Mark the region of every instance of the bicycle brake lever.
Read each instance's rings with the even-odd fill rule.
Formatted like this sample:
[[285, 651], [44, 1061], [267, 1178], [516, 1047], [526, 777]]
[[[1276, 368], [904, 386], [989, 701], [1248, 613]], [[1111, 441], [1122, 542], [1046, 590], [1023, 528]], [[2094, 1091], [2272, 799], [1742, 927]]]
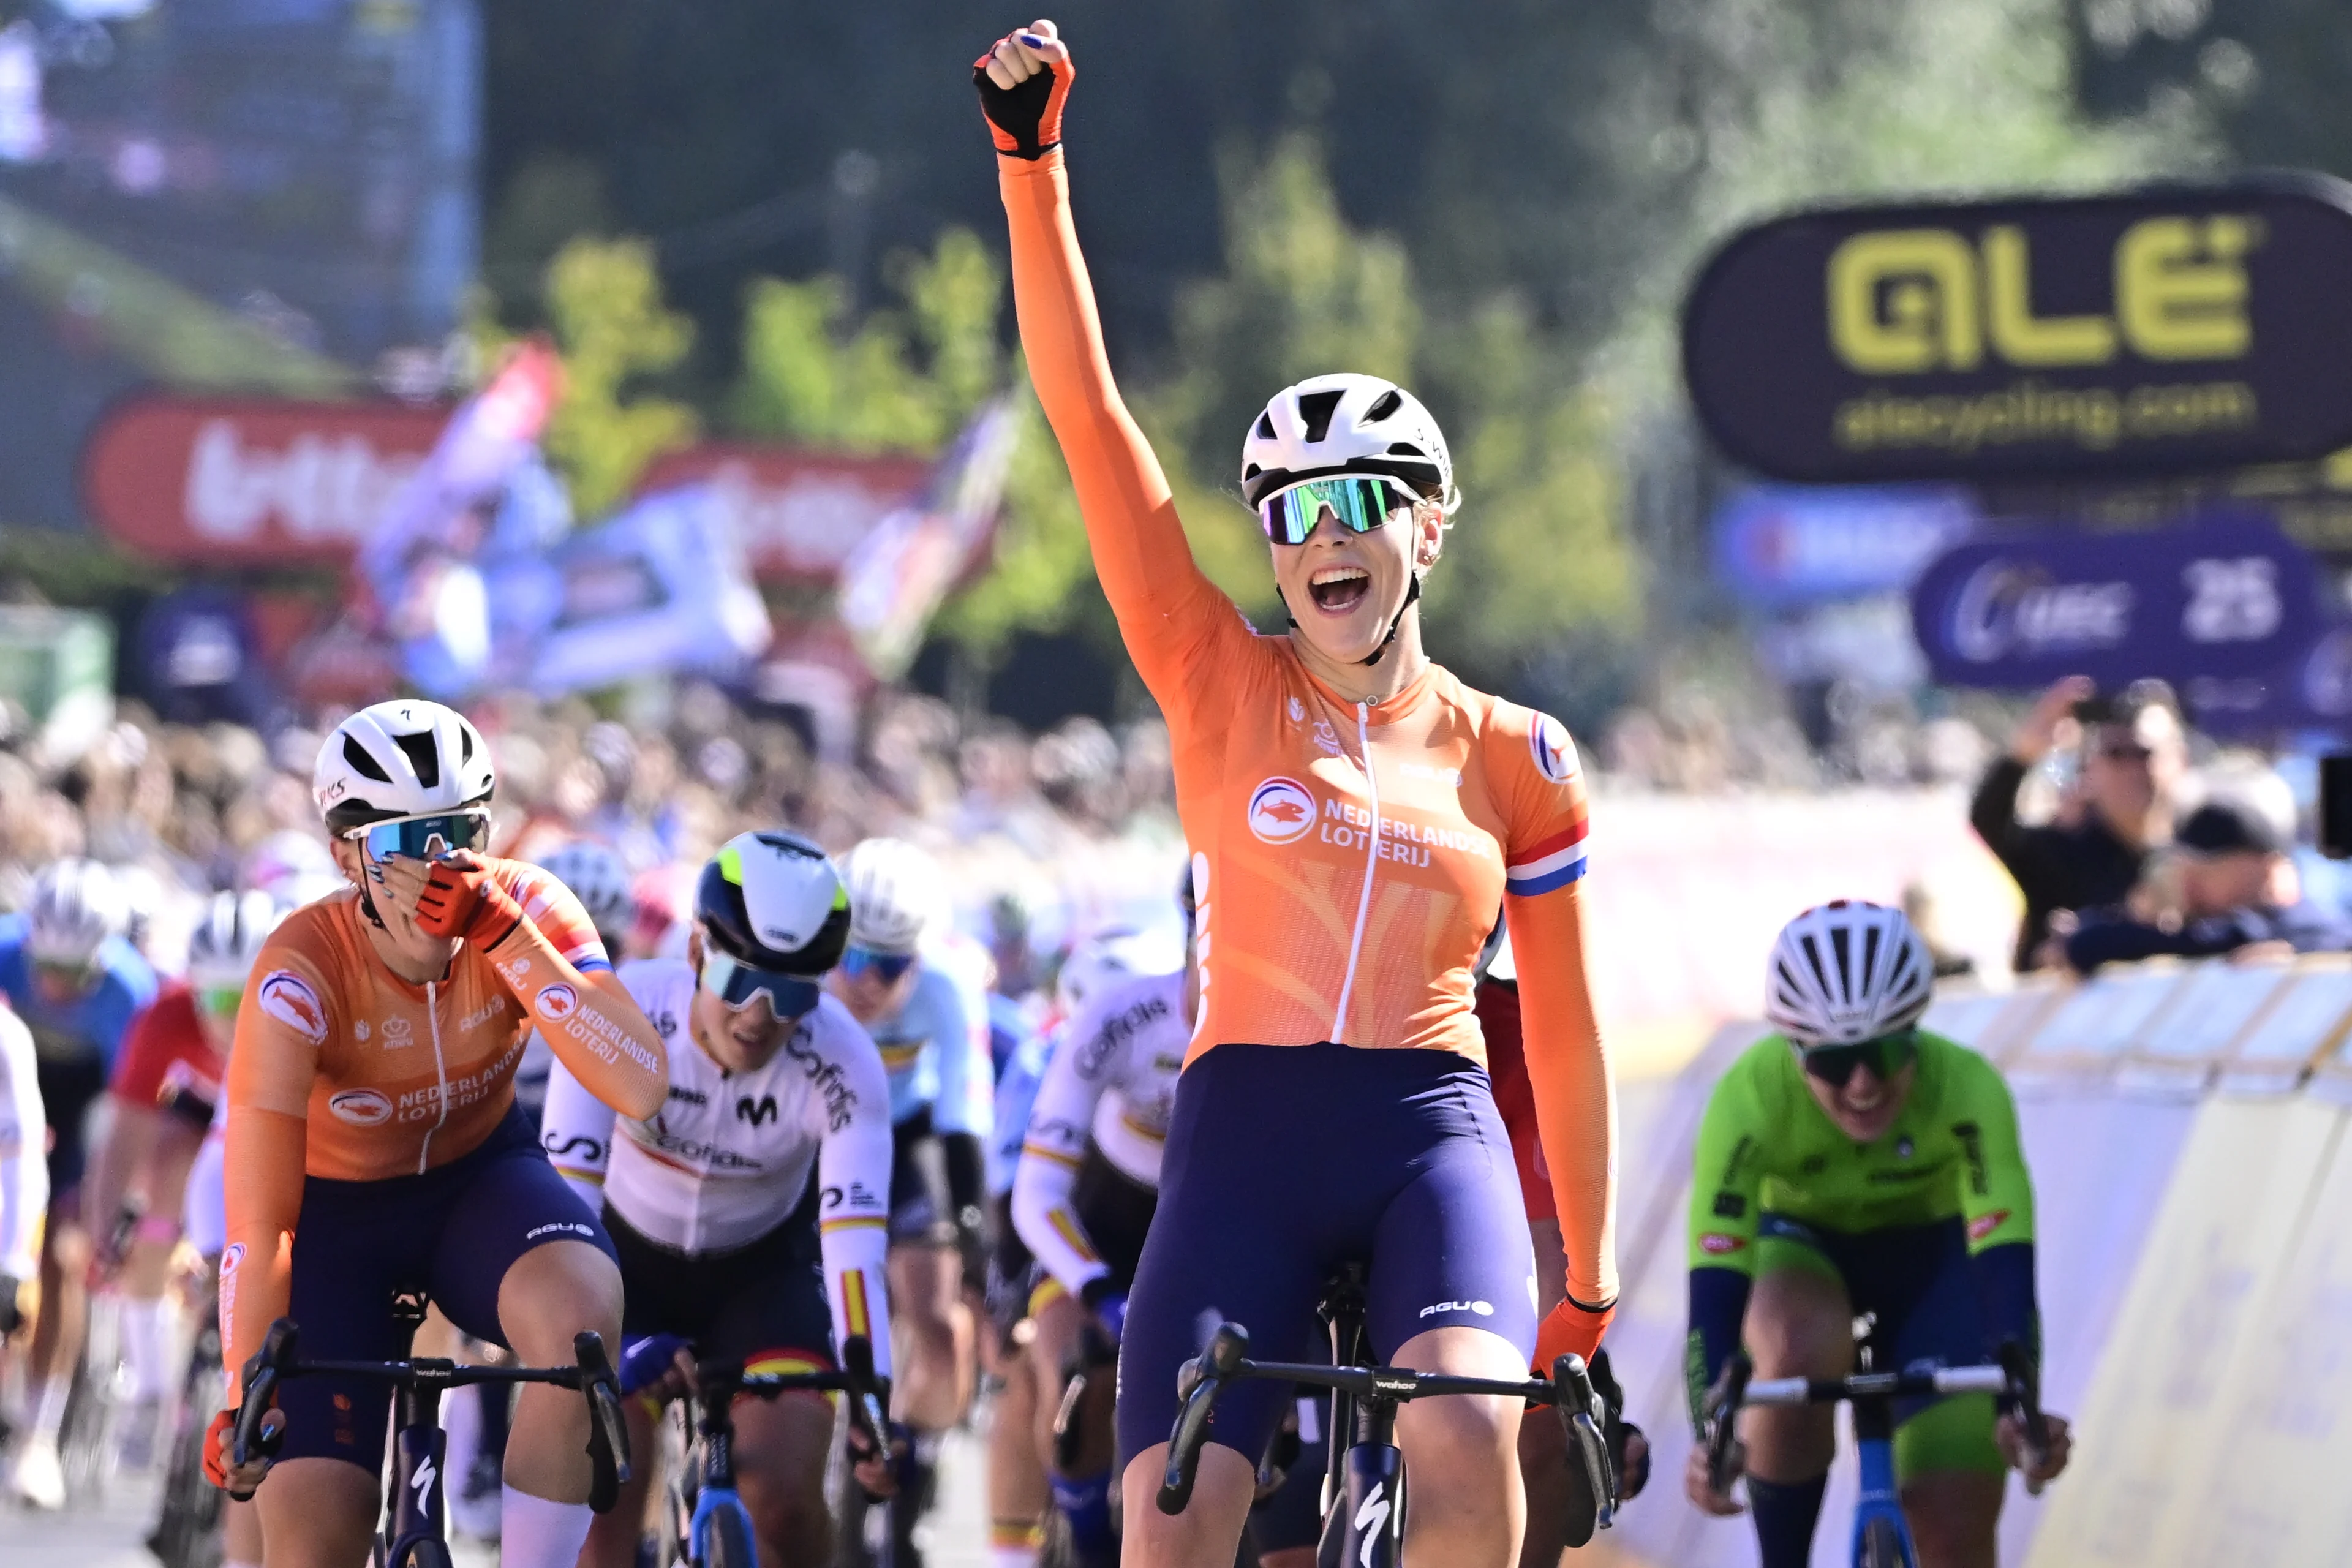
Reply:
[[631, 1459], [625, 1417], [622, 1410], [617, 1380], [600, 1334], [584, 1331], [575, 1336], [574, 1348], [582, 1394], [588, 1403], [592, 1418], [587, 1451], [592, 1466], [590, 1507], [596, 1515], [609, 1512], [618, 1500], [621, 1488], [631, 1477]]
[[1244, 1367], [1249, 1344], [1248, 1332], [1238, 1324], [1222, 1324], [1200, 1357], [1186, 1363], [1179, 1376], [1179, 1393], [1184, 1403], [1171, 1439], [1168, 1459], [1157, 1497], [1158, 1507], [1164, 1515], [1178, 1515], [1187, 1508], [1196, 1478], [1198, 1458], [1214, 1406], [1228, 1380]]

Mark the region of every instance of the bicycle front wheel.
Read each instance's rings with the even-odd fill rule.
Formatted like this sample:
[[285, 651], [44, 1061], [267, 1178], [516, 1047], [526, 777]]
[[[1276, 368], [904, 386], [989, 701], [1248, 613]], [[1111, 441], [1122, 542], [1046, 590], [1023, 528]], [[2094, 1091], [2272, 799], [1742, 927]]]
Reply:
[[1882, 1518], [1869, 1521], [1865, 1525], [1861, 1544], [1860, 1568], [1911, 1568], [1912, 1559], [1899, 1526], [1895, 1521]]

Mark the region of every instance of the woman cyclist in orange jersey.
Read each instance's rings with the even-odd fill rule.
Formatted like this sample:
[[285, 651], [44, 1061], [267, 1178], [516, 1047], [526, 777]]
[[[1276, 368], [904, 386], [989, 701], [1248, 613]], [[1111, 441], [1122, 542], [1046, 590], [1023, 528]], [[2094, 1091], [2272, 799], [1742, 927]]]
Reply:
[[[1246, 1325], [1260, 1357], [1300, 1360], [1316, 1331], [1312, 1307], [1337, 1265], [1369, 1263], [1369, 1321], [1376, 1351], [1398, 1365], [1502, 1378], [1597, 1345], [1613, 1305], [1613, 1112], [1609, 1070], [1587, 991], [1580, 902], [1587, 805], [1573, 747], [1557, 721], [1466, 688], [1424, 654], [1416, 602], [1458, 501], [1442, 433], [1409, 393], [1370, 375], [1320, 375], [1277, 393], [1245, 437], [1241, 483], [1270, 541], [1273, 572], [1293, 623], [1286, 636], [1258, 636], [1193, 563], [1162, 472], [1115, 389], [1071, 216], [1060, 139], [1072, 58], [1050, 22], [1004, 37], [973, 68], [998, 149], [1020, 328], [1033, 379], [1073, 475], [1097, 568], [1138, 668], [1168, 718], [1199, 906], [1200, 1011], [1169, 1132], [1159, 1208], [1138, 1269], [1124, 1330], [1118, 1402], [1128, 1561], [1151, 1564], [1229, 1564], [1283, 1394], [1271, 1384], [1237, 1384], [1220, 1405], [1191, 1507], [1171, 1519], [1153, 1501], [1174, 1412], [1176, 1372], [1213, 1320]], [[1515, 1401], [1450, 1398], [1406, 1405], [1398, 1426], [1413, 1479], [1407, 1548], [1417, 1561], [1502, 1567], [1517, 1553], [1524, 1510], [1514, 1444], [1522, 1412]], [[1499, 908], [1507, 908], [1521, 974], [1527, 1062], [1565, 1243], [1567, 1300], [1538, 1325], [1532, 1257], [1508, 1142], [1496, 1111], [1471, 1000], [1473, 965]]]
[[[615, 976], [594, 927], [574, 896], [540, 867], [482, 857], [495, 779], [486, 742], [462, 715], [428, 700], [392, 700], [353, 713], [325, 741], [314, 774], [314, 795], [350, 889], [295, 910], [268, 938], [245, 990], [230, 1059], [226, 1146], [226, 1240], [219, 1272], [226, 1365], [239, 1370], [278, 1316], [294, 1319], [306, 1357], [373, 1361], [401, 1354], [393, 1293], [421, 1289], [459, 1329], [538, 1364], [570, 1363], [575, 1333], [593, 1330], [617, 1353], [623, 1286], [611, 1239], [549, 1163], [513, 1096], [512, 1079], [534, 1026], [583, 1086], [624, 1115], [643, 1120], [662, 1109], [668, 1081], [663, 1042]], [[340, 1568], [364, 1561], [377, 1517], [390, 1390], [382, 1381], [324, 1375], [290, 1380], [278, 1393], [281, 1458], [231, 1466], [225, 1410], [210, 1431], [205, 1466], [216, 1484], [257, 1496], [269, 1568]], [[572, 1568], [590, 1531], [587, 1407], [576, 1393], [534, 1386], [520, 1394], [505, 1456], [500, 1560], [510, 1568]]]

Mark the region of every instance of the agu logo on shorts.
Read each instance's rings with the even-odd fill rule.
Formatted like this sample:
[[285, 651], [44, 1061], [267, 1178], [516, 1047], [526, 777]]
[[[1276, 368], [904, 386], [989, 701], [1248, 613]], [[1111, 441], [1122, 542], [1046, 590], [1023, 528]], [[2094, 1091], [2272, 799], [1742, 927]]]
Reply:
[[1533, 719], [1529, 734], [1530, 748], [1537, 766], [1546, 778], [1555, 784], [1565, 784], [1578, 773], [1578, 763], [1574, 744], [1564, 727], [1549, 714], [1536, 713]]
[[326, 1015], [318, 995], [304, 980], [289, 971], [273, 971], [260, 982], [257, 998], [265, 1013], [296, 1029], [315, 1045], [323, 1043], [327, 1035]]
[[1303, 784], [1288, 777], [1276, 776], [1264, 781], [1252, 795], [1248, 810], [1248, 824], [1253, 834], [1264, 842], [1279, 845], [1289, 843], [1305, 836], [1313, 827], [1318, 811], [1315, 797]]
[[533, 1007], [540, 1016], [550, 1022], [560, 1022], [572, 1015], [580, 1005], [577, 991], [568, 984], [557, 983], [549, 985], [539, 992], [534, 999]]
[[331, 1098], [328, 1108], [338, 1119], [354, 1126], [373, 1127], [381, 1125], [392, 1118], [394, 1105], [384, 1094], [370, 1089], [353, 1089], [339, 1092]]

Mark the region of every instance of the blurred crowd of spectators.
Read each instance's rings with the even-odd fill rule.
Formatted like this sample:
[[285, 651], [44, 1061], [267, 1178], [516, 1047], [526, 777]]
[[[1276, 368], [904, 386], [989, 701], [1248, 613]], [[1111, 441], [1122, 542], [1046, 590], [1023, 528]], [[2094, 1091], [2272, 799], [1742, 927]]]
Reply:
[[[1971, 785], [1973, 826], [2019, 884], [2025, 907], [2013, 960], [2020, 970], [2150, 955], [2352, 947], [2336, 868], [2298, 846], [2296, 792], [2260, 756], [2218, 751], [2186, 730], [2168, 689], [2147, 684], [2102, 702], [2085, 682], [2063, 682], [2025, 710], [2003, 740], [1993, 727], [2013, 712], [1990, 706], [1925, 718], [1906, 700], [1863, 697], [1831, 705], [1834, 744], [1817, 747], [1793, 717], [1733, 718], [1731, 706], [1692, 689], [1619, 711], [1590, 750], [1600, 792]], [[626, 712], [506, 695], [475, 710], [499, 762], [496, 841], [500, 852], [536, 858], [580, 835], [609, 843], [641, 879], [641, 902], [682, 904], [694, 868], [741, 828], [789, 822], [840, 852], [871, 834], [901, 836], [930, 847], [955, 874], [966, 925], [986, 927], [1008, 897], [1030, 912], [1059, 901], [1072, 921], [1112, 913], [1129, 884], [1157, 898], [1179, 847], [1167, 731], [1154, 721], [1113, 728], [1076, 717], [1036, 737], [999, 718], [970, 721], [930, 696], [887, 692], [867, 712], [854, 763], [823, 761], [785, 712], [747, 710], [715, 685], [691, 683], [635, 693]], [[0, 910], [18, 906], [32, 873], [53, 859], [87, 853], [126, 875], [151, 952], [168, 967], [202, 894], [254, 881], [256, 861], [320, 838], [309, 784], [320, 729], [290, 729], [268, 739], [236, 725], [166, 725], [130, 701], [92, 744], [62, 760], [30, 743], [0, 744]]]
[[[635, 871], [653, 878], [698, 865], [732, 834], [750, 826], [793, 823], [839, 853], [870, 834], [896, 834], [952, 854], [992, 844], [1011, 858], [1045, 867], [1085, 858], [1085, 848], [1138, 836], [1159, 844], [1175, 839], [1171, 777], [1165, 728], [1143, 722], [1116, 731], [1089, 718], [1071, 719], [1035, 738], [1000, 720], [967, 727], [945, 703], [916, 694], [890, 694], [873, 707], [855, 764], [821, 762], [788, 717], [749, 713], [716, 687], [696, 682], [656, 694], [651, 709], [615, 718], [577, 700], [546, 703], [508, 696], [472, 710], [493, 745], [499, 771], [495, 841], [499, 852], [536, 858], [574, 836], [609, 843]], [[309, 786], [320, 734], [339, 714], [268, 739], [242, 726], [165, 724], [127, 701], [95, 742], [68, 758], [49, 756], [27, 736], [0, 746], [0, 910], [19, 907], [33, 872], [53, 860], [83, 854], [110, 864], [127, 879], [145, 944], [169, 967], [202, 895], [252, 883], [256, 860], [324, 841]]]

